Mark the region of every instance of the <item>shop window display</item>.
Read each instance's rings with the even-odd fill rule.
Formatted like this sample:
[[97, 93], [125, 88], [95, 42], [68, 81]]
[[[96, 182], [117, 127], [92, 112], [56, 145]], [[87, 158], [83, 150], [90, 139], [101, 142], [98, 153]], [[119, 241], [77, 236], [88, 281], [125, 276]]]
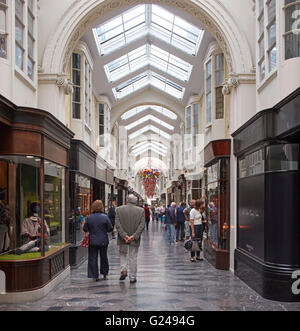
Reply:
[[65, 169], [59, 165], [46, 161], [45, 160], [44, 175], [44, 207], [45, 219], [49, 227], [50, 231], [50, 246], [57, 246], [61, 245], [64, 241], [65, 235], [65, 224], [64, 220], [65, 210]]
[[209, 222], [208, 221], [207, 237], [214, 246], [219, 249], [225, 250], [229, 249], [229, 185], [228, 177], [229, 165], [229, 160], [225, 159], [221, 159], [207, 169], [207, 214]]
[[49, 162], [45, 161], [44, 178], [45, 183], [44, 192], [44, 199], [45, 203], [44, 214], [44, 221], [42, 221], [41, 214], [41, 179], [43, 171], [41, 166], [43, 161], [39, 158], [30, 156], [0, 156], [0, 261], [21, 260], [40, 258], [44, 252], [47, 253], [53, 251], [58, 245], [62, 245], [65, 241], [64, 230], [64, 199], [65, 195], [64, 190], [64, 168], [59, 169], [55, 165], [56, 173], [53, 168], [55, 166]]
[[71, 199], [72, 207], [72, 217], [70, 220], [70, 242], [75, 245], [77, 245], [81, 243], [84, 237], [83, 226], [85, 218], [90, 214], [91, 210], [91, 183], [90, 179], [84, 176], [77, 174], [72, 173], [72, 177], [71, 192], [73, 189], [76, 193], [74, 199], [75, 200]]

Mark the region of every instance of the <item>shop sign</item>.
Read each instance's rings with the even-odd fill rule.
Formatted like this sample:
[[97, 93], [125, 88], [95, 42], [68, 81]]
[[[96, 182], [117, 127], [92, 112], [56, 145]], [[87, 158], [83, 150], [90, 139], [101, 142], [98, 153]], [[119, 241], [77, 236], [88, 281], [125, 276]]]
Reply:
[[86, 188], [90, 189], [90, 179], [86, 177], [76, 174], [76, 183], [77, 183], [79, 187]]

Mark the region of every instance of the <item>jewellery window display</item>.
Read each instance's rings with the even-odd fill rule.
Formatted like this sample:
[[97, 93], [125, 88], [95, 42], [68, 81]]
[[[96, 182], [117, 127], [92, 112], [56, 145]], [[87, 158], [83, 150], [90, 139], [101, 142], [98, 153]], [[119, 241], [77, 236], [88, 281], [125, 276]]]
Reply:
[[70, 242], [75, 245], [77, 245], [81, 243], [84, 237], [83, 226], [85, 218], [90, 214], [91, 210], [91, 180], [87, 177], [77, 174], [72, 174], [74, 181], [73, 183], [76, 184], [71, 186], [71, 190], [75, 188], [75, 194], [74, 201], [72, 204], [72, 217], [70, 220]]
[[[59, 170], [61, 175], [55, 174], [50, 169], [54, 164], [47, 165], [45, 160], [45, 169], [43, 169], [43, 160], [39, 158], [31, 156], [0, 156], [0, 261], [8, 261], [27, 260], [39, 258], [45, 253], [50, 252], [64, 244], [65, 240], [64, 229], [64, 190], [65, 180], [63, 167]], [[43, 193], [45, 198], [44, 223], [41, 218], [41, 178], [46, 181]], [[52, 202], [50, 207], [50, 199]]]
[[208, 222], [207, 237], [213, 246], [218, 249], [225, 250], [229, 250], [229, 178], [228, 180], [229, 172], [229, 160], [224, 158], [219, 160], [207, 169], [207, 210]]
[[65, 210], [65, 169], [59, 165], [46, 161], [45, 160], [44, 175], [44, 209], [45, 219], [49, 228], [50, 232], [49, 244], [54, 247], [62, 245], [64, 243], [65, 233], [65, 224], [64, 220]]

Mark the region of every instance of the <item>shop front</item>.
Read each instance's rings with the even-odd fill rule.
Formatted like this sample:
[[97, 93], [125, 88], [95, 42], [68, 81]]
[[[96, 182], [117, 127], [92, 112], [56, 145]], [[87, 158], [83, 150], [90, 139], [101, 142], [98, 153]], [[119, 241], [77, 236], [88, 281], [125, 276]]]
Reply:
[[184, 202], [186, 201], [187, 193], [187, 184], [186, 179], [184, 174], [183, 174], [179, 176], [178, 181], [178, 189], [180, 193], [179, 194], [179, 199], [178, 203]]
[[207, 203], [206, 209], [207, 211], [208, 225], [205, 230], [204, 250], [204, 254], [207, 260], [216, 268], [222, 270], [229, 270], [230, 256], [230, 249], [229, 245], [230, 239], [230, 164], [231, 140], [220, 140], [211, 142], [205, 149], [205, 179]]
[[74, 134], [64, 126], [50, 114], [42, 110], [17, 107], [5, 99], [1, 97], [0, 102], [0, 261], [0, 270], [5, 273], [6, 285], [6, 294], [0, 296], [0, 302], [18, 302], [35, 300], [46, 294], [54, 286], [60, 281], [69, 275], [69, 255], [68, 232], [69, 196], [68, 170], [70, 142]]
[[274, 108], [260, 112], [233, 134], [234, 140], [234, 152], [237, 157], [238, 163], [237, 230], [237, 248], [235, 252], [235, 273], [239, 277], [262, 296], [270, 300], [287, 301], [300, 301], [300, 296], [293, 293], [292, 286], [295, 280], [292, 276], [293, 272], [300, 269], [300, 222], [299, 218], [300, 192], [299, 144], [300, 140], [300, 88]]
[[117, 178], [114, 179], [115, 187], [115, 195], [117, 202], [117, 206], [121, 206], [125, 204], [126, 204], [126, 202], [128, 194], [128, 182], [124, 180], [121, 180]]
[[78, 268], [87, 258], [87, 249], [81, 246], [84, 235], [83, 228], [84, 221], [91, 213], [92, 203], [96, 200], [101, 200], [105, 208], [105, 212], [107, 212], [113, 195], [113, 173], [111, 169], [105, 169], [106, 164], [104, 160], [100, 158], [94, 150], [93, 150], [83, 142], [78, 140], [72, 140], [70, 153], [71, 157], [70, 186], [70, 195], [71, 213], [69, 230], [70, 240], [70, 264], [72, 268]]
[[84, 236], [83, 225], [85, 219], [91, 212], [91, 206], [93, 199], [93, 195], [97, 192], [94, 181], [96, 170], [96, 162], [95, 162], [97, 154], [83, 142], [78, 140], [72, 140], [71, 144], [70, 159], [70, 196], [71, 216], [69, 220], [70, 253], [70, 264], [72, 268], [76, 268], [87, 259], [87, 249], [81, 246], [82, 241]]

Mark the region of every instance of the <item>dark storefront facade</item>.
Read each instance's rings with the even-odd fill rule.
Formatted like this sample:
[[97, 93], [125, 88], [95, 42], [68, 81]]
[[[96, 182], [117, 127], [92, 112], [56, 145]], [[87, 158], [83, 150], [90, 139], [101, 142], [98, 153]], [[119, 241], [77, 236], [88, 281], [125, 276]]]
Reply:
[[237, 248], [235, 252], [235, 274], [260, 294], [267, 299], [283, 301], [300, 301], [300, 298], [292, 293], [292, 273], [300, 268], [300, 220], [299, 216], [300, 200], [300, 179], [299, 156], [300, 130], [300, 88], [289, 97], [273, 109], [269, 109], [259, 113], [233, 134], [234, 140], [234, 152], [238, 159], [238, 229]]
[[216, 268], [222, 270], [229, 270], [230, 258], [230, 248], [229, 244], [230, 240], [230, 164], [231, 142], [230, 140], [219, 140], [217, 141], [212, 141], [205, 149], [205, 189], [207, 200], [207, 208], [208, 226], [206, 229], [204, 244], [204, 254], [207, 260]]
[[47, 112], [37, 109], [17, 107], [4, 98], [0, 97], [0, 199], [1, 219], [0, 258], [0, 270], [4, 272], [6, 277], [6, 293], [26, 293], [30, 291], [38, 291], [65, 274], [69, 266], [69, 229], [67, 220], [69, 216], [69, 150], [73, 133]]
[[113, 175], [112, 170], [106, 169], [100, 169], [97, 164], [97, 153], [83, 142], [78, 140], [72, 140], [70, 153], [71, 157], [70, 186], [70, 200], [71, 206], [70, 229], [70, 264], [72, 268], [78, 267], [81, 263], [85, 261], [87, 257], [87, 249], [81, 246], [84, 234], [82, 229], [85, 218], [90, 214], [93, 201], [98, 200], [102, 200], [106, 213], [112, 196], [113, 182]]
[[127, 181], [116, 178], [114, 178], [115, 192], [114, 197], [117, 203], [117, 206], [121, 206], [125, 204], [126, 204], [126, 202], [128, 194], [128, 183]]

